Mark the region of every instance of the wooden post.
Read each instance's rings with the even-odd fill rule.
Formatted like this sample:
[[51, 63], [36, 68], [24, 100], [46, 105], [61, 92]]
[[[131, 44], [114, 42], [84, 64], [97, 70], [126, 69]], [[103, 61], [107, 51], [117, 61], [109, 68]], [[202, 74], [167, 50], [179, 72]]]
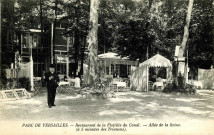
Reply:
[[146, 66], [146, 75], [147, 73], [146, 77], [147, 75], [146, 80], [146, 90], [148, 93], [148, 85], [149, 75], [148, 68], [150, 67]]

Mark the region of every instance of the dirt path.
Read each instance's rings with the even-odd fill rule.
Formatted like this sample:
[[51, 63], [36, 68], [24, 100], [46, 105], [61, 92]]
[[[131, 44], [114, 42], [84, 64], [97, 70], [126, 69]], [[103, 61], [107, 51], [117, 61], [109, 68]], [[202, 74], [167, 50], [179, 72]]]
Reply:
[[181, 120], [190, 119], [214, 119], [214, 91], [200, 91], [195, 95], [176, 95], [166, 94], [154, 92], [145, 93], [133, 92], [129, 91], [131, 92], [117, 93], [117, 98], [105, 99], [84, 99], [78, 96], [76, 97], [63, 94], [58, 94], [56, 98], [56, 107], [48, 108], [46, 101], [46, 94], [41, 95], [33, 97], [30, 99], [26, 99], [14, 101], [0, 102], [2, 119], [7, 120], [55, 120], [59, 121], [70, 120], [80, 120], [91, 121], [95, 120], [99, 121], [108, 120], [137, 120], [154, 119], [158, 120], [165, 119], [177, 119]]
[[[35, 96], [29, 99], [26, 99], [14, 101], [0, 102], [0, 115], [1, 119], [0, 124], [0, 134], [5, 135], [11, 135], [15, 133], [18, 135], [28, 134], [29, 135], [39, 135], [43, 134], [52, 135], [84, 134], [86, 135], [91, 134], [95, 135], [108, 134], [137, 134], [141, 135], [145, 134], [160, 135], [158, 134], [167, 135], [179, 135], [183, 134], [204, 135], [209, 135], [213, 134], [214, 124], [214, 91], [201, 90], [195, 95], [187, 95], [183, 94], [179, 95], [167, 94], [156, 92], [143, 93], [130, 91], [128, 92], [122, 92], [116, 93], [117, 98], [105, 99], [84, 99], [79, 96], [75, 97], [67, 94], [58, 94], [56, 98], [56, 107], [48, 108], [46, 100], [46, 95], [45, 93], [39, 96]], [[95, 130], [93, 129], [86, 128], [90, 131], [85, 132], [77, 131], [78, 125], [85, 124], [104, 124], [108, 125], [106, 131], [99, 131], [97, 132], [89, 130]], [[44, 126], [35, 128], [36, 123], [40, 123], [42, 125], [46, 123], [51, 124], [63, 123], [69, 127], [61, 127], [53, 128]], [[125, 122], [128, 126], [122, 131], [113, 131], [115, 123], [121, 125]], [[138, 127], [133, 127], [133, 125], [138, 125]], [[158, 126], [161, 124], [165, 126]], [[32, 127], [28, 125], [33, 125]]]

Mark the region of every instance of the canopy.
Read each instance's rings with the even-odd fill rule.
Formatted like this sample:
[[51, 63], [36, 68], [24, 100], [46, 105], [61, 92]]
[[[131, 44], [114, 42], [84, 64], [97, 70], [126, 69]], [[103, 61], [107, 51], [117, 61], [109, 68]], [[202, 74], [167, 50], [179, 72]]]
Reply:
[[162, 67], [167, 68], [167, 79], [170, 79], [171, 77], [171, 73], [172, 65], [170, 61], [166, 58], [160, 55], [161, 54], [156, 54], [156, 55], [147, 60], [139, 65], [140, 66], [132, 70], [131, 75], [130, 81], [130, 85], [131, 89], [134, 89], [142, 91], [148, 91], [149, 81], [149, 67], [155, 67], [156, 69]]
[[138, 66], [142, 66], [157, 67], [172, 67], [172, 65], [170, 61], [171, 60], [169, 60], [161, 55], [160, 54], [156, 54], [156, 55], [145, 61]]

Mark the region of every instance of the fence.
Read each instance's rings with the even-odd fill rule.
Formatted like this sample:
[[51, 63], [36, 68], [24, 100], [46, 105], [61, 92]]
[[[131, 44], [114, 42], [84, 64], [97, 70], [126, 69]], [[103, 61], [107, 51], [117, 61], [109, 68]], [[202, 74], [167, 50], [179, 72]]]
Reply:
[[198, 69], [198, 81], [201, 81], [203, 86], [203, 89], [214, 89], [214, 69]]
[[6, 69], [6, 77], [9, 78], [17, 78], [24, 77], [29, 78], [30, 76], [30, 63], [20, 63], [20, 68], [18, 69]]

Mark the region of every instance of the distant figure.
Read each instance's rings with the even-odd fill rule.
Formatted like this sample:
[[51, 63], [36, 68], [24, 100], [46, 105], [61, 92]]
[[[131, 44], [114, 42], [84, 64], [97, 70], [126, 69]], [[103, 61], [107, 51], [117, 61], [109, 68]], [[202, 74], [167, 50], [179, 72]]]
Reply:
[[156, 75], [153, 75], [151, 79], [151, 80], [153, 83], [156, 82]]
[[43, 71], [42, 74], [42, 78], [41, 79], [42, 83], [42, 87], [45, 87], [46, 86], [45, 77], [45, 71]]
[[117, 78], [117, 74], [115, 70], [113, 73], [113, 78]]
[[58, 86], [59, 80], [60, 82], [59, 77], [55, 71], [55, 68], [53, 64], [52, 63], [49, 67], [49, 73], [48, 71], [45, 75], [45, 80], [47, 83], [47, 95], [48, 105], [50, 109], [53, 106], [57, 106], [54, 104], [55, 100], [56, 90]]
[[71, 77], [74, 78], [75, 78], [75, 75], [73, 71], [72, 70], [72, 74]]
[[64, 81], [67, 82], [67, 77], [68, 76], [64, 75]]
[[75, 77], [75, 86], [76, 88], [80, 88], [80, 78], [79, 77]]

